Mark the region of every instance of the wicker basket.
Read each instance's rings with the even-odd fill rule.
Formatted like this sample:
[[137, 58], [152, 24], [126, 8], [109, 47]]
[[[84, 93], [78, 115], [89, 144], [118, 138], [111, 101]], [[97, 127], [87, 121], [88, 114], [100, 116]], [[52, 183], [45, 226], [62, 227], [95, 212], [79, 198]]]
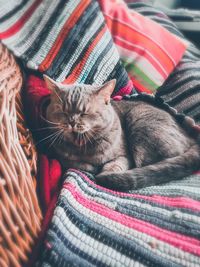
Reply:
[[32, 141], [31, 136], [25, 126], [20, 95], [20, 91], [22, 84], [22, 76], [14, 58], [4, 46], [0, 43], [0, 267], [14, 266], [18, 267], [28, 260], [28, 256], [31, 251], [32, 246], [40, 230], [41, 214], [35, 190], [36, 160], [36, 153]]

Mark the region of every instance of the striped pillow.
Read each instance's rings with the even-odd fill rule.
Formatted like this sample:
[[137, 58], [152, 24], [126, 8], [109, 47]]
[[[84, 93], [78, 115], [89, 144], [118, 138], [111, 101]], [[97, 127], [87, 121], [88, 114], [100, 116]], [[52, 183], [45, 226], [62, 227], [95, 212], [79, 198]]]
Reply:
[[150, 19], [128, 8], [125, 2], [117, 0], [99, 0], [107, 24], [111, 32], [114, 42], [118, 49], [120, 56], [129, 75], [135, 86], [139, 91], [151, 93], [161, 86], [176, 66], [182, 57], [187, 47], [186, 41], [181, 40], [180, 38], [172, 34], [162, 26]]
[[101, 84], [110, 79], [117, 78], [117, 85], [114, 93], [125, 94], [132, 92], [133, 86], [120, 60], [119, 54], [114, 44], [110, 33], [106, 25], [104, 18], [97, 1], [91, 0], [72, 0], [66, 1], [58, 0], [52, 1], [30, 0], [19, 4], [16, 0], [11, 6], [9, 1], [5, 1], [2, 5], [0, 23], [0, 38], [5, 45], [14, 52], [15, 55], [21, 58], [27, 67], [48, 75], [58, 81], [65, 81], [68, 83], [94, 83]]

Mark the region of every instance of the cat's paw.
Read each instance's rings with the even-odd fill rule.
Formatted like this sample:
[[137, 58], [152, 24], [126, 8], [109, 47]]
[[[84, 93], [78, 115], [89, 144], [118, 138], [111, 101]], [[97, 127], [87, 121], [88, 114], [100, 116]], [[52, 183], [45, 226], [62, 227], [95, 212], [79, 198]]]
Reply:
[[135, 180], [133, 175], [132, 174], [131, 178], [127, 176], [129, 173], [120, 172], [116, 173], [112, 172], [101, 172], [101, 173], [95, 176], [95, 179], [96, 183], [102, 186], [112, 190], [126, 192], [131, 190], [135, 190], [141, 187], [136, 178]]
[[119, 185], [117, 181], [114, 182], [116, 175], [116, 173], [114, 172], [108, 171], [104, 171], [106, 172], [101, 172], [101, 173], [95, 176], [95, 180], [97, 184], [104, 187], [112, 190], [116, 190], [121, 191], [120, 184]]
[[103, 168], [102, 167], [102, 172], [104, 173], [108, 173], [112, 172], [113, 173], [122, 172], [124, 170], [123, 167], [118, 164], [112, 162], [110, 163], [105, 164]]

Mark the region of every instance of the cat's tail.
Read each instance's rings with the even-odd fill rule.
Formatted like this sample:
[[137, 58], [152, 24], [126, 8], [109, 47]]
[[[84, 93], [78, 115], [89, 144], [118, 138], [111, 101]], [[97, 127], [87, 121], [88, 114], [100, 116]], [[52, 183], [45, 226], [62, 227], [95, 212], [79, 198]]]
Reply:
[[139, 168], [135, 168], [124, 172], [113, 173], [109, 172], [100, 174], [96, 177], [97, 183], [108, 188], [121, 191], [126, 191], [140, 188], [167, 182], [185, 177], [200, 169], [200, 146], [196, 144], [190, 147], [190, 149], [183, 154], [172, 158], [169, 158], [154, 164]]

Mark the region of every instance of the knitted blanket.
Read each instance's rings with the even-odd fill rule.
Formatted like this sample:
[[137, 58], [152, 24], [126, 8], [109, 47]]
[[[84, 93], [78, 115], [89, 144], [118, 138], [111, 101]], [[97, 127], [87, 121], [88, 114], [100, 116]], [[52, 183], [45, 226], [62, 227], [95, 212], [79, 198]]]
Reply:
[[51, 224], [46, 237], [42, 258], [38, 266], [58, 267], [73, 266], [104, 266], [125, 266], [129, 267], [142, 266], [160, 266], [173, 267], [181, 266], [196, 267], [200, 266], [200, 174], [193, 175], [180, 181], [174, 181], [164, 185], [150, 187], [130, 193], [122, 193], [111, 191], [96, 185], [89, 176], [76, 170], [70, 170], [65, 176], [65, 180], [54, 213]]

